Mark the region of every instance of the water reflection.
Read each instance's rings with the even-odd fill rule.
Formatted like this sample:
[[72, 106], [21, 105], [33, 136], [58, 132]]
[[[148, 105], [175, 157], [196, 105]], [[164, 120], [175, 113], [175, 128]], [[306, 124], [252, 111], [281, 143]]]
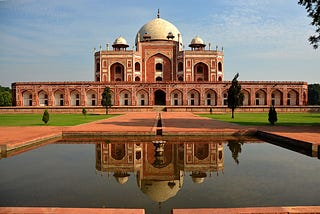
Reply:
[[239, 164], [239, 160], [238, 158], [240, 152], [241, 154], [241, 150], [243, 143], [244, 145], [244, 142], [236, 140], [229, 140], [227, 145], [232, 154], [232, 156], [234, 160], [237, 164]]
[[158, 202], [163, 202], [176, 195], [178, 191], [182, 188], [184, 180], [186, 174], [191, 176], [194, 183], [199, 184], [205, 182], [206, 177], [216, 173], [222, 172], [224, 167], [224, 146], [223, 142], [201, 143], [203, 142], [176, 142], [159, 140], [152, 143], [136, 143], [106, 142], [96, 144], [96, 170], [101, 172], [112, 173], [119, 184], [124, 185], [130, 179], [130, 173], [135, 173], [137, 184], [141, 191], [145, 194], [152, 200]]

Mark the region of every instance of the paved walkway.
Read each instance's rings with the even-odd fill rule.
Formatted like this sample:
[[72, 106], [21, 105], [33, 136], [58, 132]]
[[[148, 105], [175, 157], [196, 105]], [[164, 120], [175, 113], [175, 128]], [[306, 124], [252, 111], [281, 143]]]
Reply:
[[[113, 135], [155, 135], [157, 127], [157, 120], [159, 113], [155, 112], [130, 112], [122, 115], [110, 118], [76, 126], [68, 127], [35, 126], [29, 127], [0, 127], [0, 148], [6, 147], [6, 149], [14, 148], [38, 140], [45, 139], [49, 139], [55, 136], [61, 136], [62, 133], [101, 133]], [[163, 135], [240, 135], [259, 130], [311, 143], [320, 145], [320, 126], [290, 126], [286, 127], [274, 126], [244, 126], [218, 121], [195, 115], [189, 112], [162, 112], [161, 114]]]
[[97, 132], [102, 132], [106, 134], [121, 135], [155, 135], [155, 128], [157, 120], [157, 112], [132, 112], [130, 113], [126, 113], [122, 115], [114, 117], [107, 119], [96, 121], [89, 123], [71, 127], [66, 127], [62, 130], [65, 132], [76, 132], [80, 133]]

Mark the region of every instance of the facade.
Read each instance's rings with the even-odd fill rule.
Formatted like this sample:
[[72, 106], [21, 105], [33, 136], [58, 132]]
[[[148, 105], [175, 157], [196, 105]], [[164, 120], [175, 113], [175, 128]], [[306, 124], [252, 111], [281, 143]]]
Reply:
[[[94, 81], [82, 82], [18, 82], [12, 84], [13, 94], [13, 105], [18, 106], [100, 106], [102, 93], [105, 87], [110, 87], [112, 95], [112, 106], [152, 106], [156, 105], [167, 106], [226, 106], [227, 91], [231, 83], [230, 81], [224, 81], [224, 51], [217, 48], [212, 49], [210, 44], [207, 46], [199, 36], [194, 37], [189, 44], [189, 50], [184, 50], [181, 33], [173, 24], [161, 18], [159, 14], [156, 18], [143, 25], [136, 35], [134, 49], [128, 50], [129, 45], [123, 37], [118, 37], [113, 43], [111, 48], [107, 43], [106, 49], [94, 50]], [[307, 82], [253, 81], [240, 81], [245, 97], [244, 106], [300, 106], [307, 105]]]
[[136, 179], [137, 185], [141, 191], [149, 197], [152, 201], [159, 202], [163, 202], [175, 196], [182, 187], [186, 175], [190, 176], [194, 184], [199, 184], [204, 182], [214, 174], [221, 174], [224, 169], [224, 145], [228, 141], [204, 142], [195, 141], [193, 142], [169, 142], [163, 141], [143, 142], [119, 142], [111, 141], [108, 143], [96, 143], [96, 169], [101, 175], [108, 174], [109, 178], [111, 173], [119, 184], [124, 185], [131, 179]]

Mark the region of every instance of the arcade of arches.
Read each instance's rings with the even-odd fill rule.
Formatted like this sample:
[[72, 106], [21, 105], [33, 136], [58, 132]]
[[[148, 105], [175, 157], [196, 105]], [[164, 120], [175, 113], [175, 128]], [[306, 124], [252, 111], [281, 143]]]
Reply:
[[[117, 106], [147, 106], [151, 105], [172, 106], [227, 106], [227, 89], [231, 83], [227, 82], [214, 84], [202, 84], [200, 89], [177, 82], [178, 83], [155, 84], [157, 83], [143, 85], [135, 83], [133, 88], [131, 84], [120, 84], [108, 85], [111, 89], [112, 101], [112, 105]], [[62, 89], [54, 90], [50, 84], [46, 85], [34, 85], [33, 88], [38, 90], [19, 90], [15, 92], [20, 101], [16, 104], [20, 106], [100, 106], [102, 94], [104, 86], [97, 85], [86, 88], [84, 83], [80, 83], [71, 87], [66, 87], [63, 91]], [[265, 84], [264, 88], [253, 85], [247, 85], [245, 82], [241, 83], [244, 96], [243, 106], [268, 106], [272, 105], [279, 106], [297, 106], [306, 105], [307, 101], [307, 94], [305, 90], [299, 89], [300, 85], [290, 84], [291, 88], [281, 89], [273, 89], [273, 83]]]

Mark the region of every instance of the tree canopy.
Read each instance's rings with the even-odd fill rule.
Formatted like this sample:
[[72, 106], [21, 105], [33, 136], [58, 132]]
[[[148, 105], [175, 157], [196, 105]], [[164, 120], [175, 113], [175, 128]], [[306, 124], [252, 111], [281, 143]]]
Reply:
[[313, 48], [316, 49], [319, 47], [320, 37], [320, 0], [299, 0], [298, 3], [299, 4], [305, 7], [307, 11], [309, 17], [313, 19], [312, 20], [311, 25], [312, 25], [316, 27], [315, 34], [309, 37], [309, 41], [312, 46], [313, 44]]
[[107, 87], [104, 89], [104, 93], [103, 91], [102, 96], [101, 105], [106, 107], [106, 114], [108, 114], [108, 109], [112, 106], [111, 97], [111, 92], [109, 87]]
[[311, 105], [320, 105], [320, 84], [309, 84], [308, 87], [308, 104]]
[[233, 77], [232, 83], [229, 89], [228, 90], [228, 96], [227, 100], [228, 104], [228, 107], [231, 108], [232, 112], [232, 118], [234, 118], [234, 110], [238, 107], [243, 105], [244, 96], [242, 92], [241, 91], [241, 86], [238, 82], [237, 78], [239, 77], [239, 73], [237, 73], [234, 78]]
[[0, 106], [11, 106], [12, 104], [12, 98], [11, 91], [9, 87], [4, 87], [0, 86]]

